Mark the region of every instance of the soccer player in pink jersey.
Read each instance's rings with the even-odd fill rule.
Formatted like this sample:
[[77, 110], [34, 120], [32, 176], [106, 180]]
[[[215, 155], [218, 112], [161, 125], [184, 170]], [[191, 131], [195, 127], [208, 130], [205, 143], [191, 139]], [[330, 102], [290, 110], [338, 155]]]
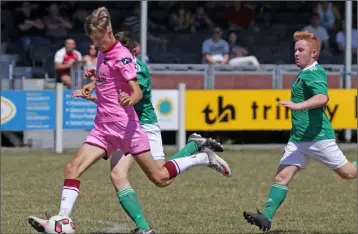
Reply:
[[[136, 113], [133, 107], [142, 97], [142, 92], [136, 80], [136, 72], [134, 58], [130, 52], [116, 40], [112, 31], [109, 12], [106, 8], [102, 7], [93, 11], [91, 15], [87, 17], [85, 24], [85, 30], [95, 46], [99, 49], [96, 72], [92, 69], [86, 72], [86, 77], [95, 76], [96, 80], [97, 111], [94, 123], [94, 127], [71, 161], [66, 164], [64, 185], [62, 191], [59, 215], [64, 216], [70, 216], [79, 192], [80, 184], [80, 176], [92, 165], [104, 156], [110, 157], [117, 149], [132, 155], [150, 180], [159, 187], [164, 187], [170, 184], [171, 180], [181, 173], [194, 166], [208, 166], [228, 177], [232, 176], [228, 164], [212, 151], [205, 142], [198, 146], [201, 152], [188, 156], [184, 155], [171, 160], [162, 165], [156, 163], [151, 154], [148, 139], [142, 130]], [[29, 222], [38, 232], [43, 232], [47, 220], [29, 216]], [[153, 230], [136, 230], [136, 233], [154, 234]], [[126, 93], [125, 98], [120, 97], [121, 92]]]

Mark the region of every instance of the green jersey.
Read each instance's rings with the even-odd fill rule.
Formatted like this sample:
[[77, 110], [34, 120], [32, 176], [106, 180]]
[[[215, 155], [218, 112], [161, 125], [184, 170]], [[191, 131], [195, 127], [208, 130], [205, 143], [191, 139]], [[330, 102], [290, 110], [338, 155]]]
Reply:
[[155, 113], [154, 108], [151, 101], [152, 92], [151, 87], [151, 78], [148, 67], [140, 60], [137, 58], [135, 58], [136, 63], [135, 68], [136, 66], [137, 81], [142, 91], [143, 95], [142, 99], [134, 106], [136, 112], [139, 118], [140, 122], [141, 125], [146, 124], [151, 124], [159, 122]]
[[[292, 127], [289, 142], [296, 142], [317, 141], [327, 139], [335, 139], [335, 134], [330, 122], [325, 112], [326, 106], [316, 108], [307, 110], [292, 110], [291, 114], [292, 116]], [[291, 92], [291, 102], [298, 103], [305, 101], [318, 94], [322, 94], [327, 95], [328, 90], [327, 77], [324, 69], [316, 61], [314, 64], [300, 71], [292, 85]]]

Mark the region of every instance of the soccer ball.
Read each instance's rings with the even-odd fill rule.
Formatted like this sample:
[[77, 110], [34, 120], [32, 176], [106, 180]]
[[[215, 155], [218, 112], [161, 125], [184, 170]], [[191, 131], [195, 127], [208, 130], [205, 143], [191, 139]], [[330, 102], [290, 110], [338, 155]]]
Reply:
[[49, 219], [45, 227], [45, 233], [50, 234], [74, 234], [75, 232], [75, 226], [74, 222], [68, 217], [66, 216], [62, 216], [56, 215], [58, 216], [54, 216]]

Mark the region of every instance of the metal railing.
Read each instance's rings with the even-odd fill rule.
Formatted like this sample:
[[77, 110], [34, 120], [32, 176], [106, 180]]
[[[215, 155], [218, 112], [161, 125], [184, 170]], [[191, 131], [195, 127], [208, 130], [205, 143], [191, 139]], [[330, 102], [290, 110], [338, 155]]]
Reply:
[[[216, 75], [231, 75], [239, 74], [242, 75], [270, 75], [272, 78], [272, 89], [282, 88], [283, 80], [283, 75], [297, 75], [299, 69], [296, 65], [290, 64], [274, 65], [276, 64], [265, 64], [261, 65], [261, 71], [257, 71], [253, 69], [242, 69], [239, 67], [235, 67], [228, 65], [214, 65], [192, 64], [150, 64], [150, 70], [153, 75], [159, 74], [188, 75], [204, 75], [204, 89], [215, 89], [215, 83]], [[13, 64], [10, 64], [8, 77], [1, 77], [1, 90], [18, 89], [26, 89], [25, 80], [29, 83], [31, 79], [26, 77], [18, 78], [13, 78]], [[85, 84], [90, 81], [84, 77], [84, 71], [85, 67], [82, 62], [75, 62], [71, 68], [72, 88], [75, 89], [81, 88]], [[338, 75], [341, 77], [340, 87], [343, 88], [345, 72], [344, 71], [344, 65], [322, 64], [322, 65], [326, 70], [327, 74]], [[45, 78], [43, 83], [45, 87], [49, 88], [54, 87], [55, 78]], [[353, 64], [351, 74], [353, 79], [357, 79], [358, 66]]]

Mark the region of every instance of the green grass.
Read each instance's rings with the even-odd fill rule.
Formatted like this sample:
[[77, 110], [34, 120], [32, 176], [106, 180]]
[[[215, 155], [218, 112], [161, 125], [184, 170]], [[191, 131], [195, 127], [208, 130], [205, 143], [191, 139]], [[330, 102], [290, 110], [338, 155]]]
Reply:
[[[228, 179], [208, 168], [194, 168], [178, 177], [171, 186], [161, 189], [152, 185], [136, 164], [131, 171], [131, 181], [140, 199], [146, 216], [157, 233], [260, 233], [256, 226], [251, 226], [244, 221], [242, 214], [244, 210], [253, 210], [257, 207], [261, 208], [264, 202], [282, 152], [281, 150], [244, 150], [227, 152], [221, 154], [229, 163], [234, 175]], [[357, 190], [356, 180], [350, 181], [342, 180], [330, 170], [312, 160], [307, 169], [301, 172], [291, 184], [287, 198], [276, 215], [272, 229], [272, 233], [355, 233], [357, 222], [356, 206]], [[54, 216], [58, 212], [59, 198], [63, 181], [64, 163], [70, 159], [72, 154], [59, 155], [45, 152], [41, 153], [1, 153], [1, 233], [35, 233], [27, 222], [27, 215], [45, 216], [45, 211]], [[102, 160], [86, 172], [82, 178], [80, 195], [73, 212], [73, 219], [77, 226], [77, 233], [96, 233], [127, 232], [134, 227], [120, 207], [109, 179], [109, 162]], [[349, 159], [354, 159], [358, 151], [346, 151], [345, 153]]]

